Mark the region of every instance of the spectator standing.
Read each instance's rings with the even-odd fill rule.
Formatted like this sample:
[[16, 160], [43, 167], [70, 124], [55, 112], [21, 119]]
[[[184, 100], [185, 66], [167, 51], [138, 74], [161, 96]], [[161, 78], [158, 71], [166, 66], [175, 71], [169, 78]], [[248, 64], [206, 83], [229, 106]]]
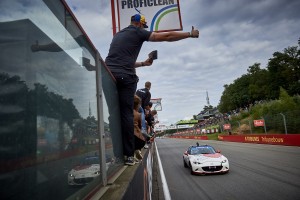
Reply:
[[159, 42], [166, 41], [176, 41], [188, 38], [199, 38], [199, 31], [192, 28], [191, 32], [158, 32], [158, 33], [145, 30], [148, 26], [144, 16], [139, 14], [131, 16], [131, 24], [114, 35], [113, 39], [111, 43], [108, 55], [105, 60], [107, 66], [110, 70], [116, 80], [116, 84], [119, 96], [122, 135], [123, 147], [123, 152], [126, 158], [125, 164], [130, 165], [134, 162], [134, 134], [133, 113], [134, 95], [136, 90], [138, 79], [135, 68], [152, 65], [152, 60], [149, 58], [143, 62], [136, 62], [139, 53], [142, 46], [145, 41]]
[[154, 126], [156, 122], [155, 123], [155, 119], [154, 117], [157, 113], [157, 111], [155, 110], [151, 110], [149, 114], [146, 116], [146, 120], [148, 125], [148, 131], [149, 129], [148, 133], [149, 133], [151, 137], [153, 134], [154, 130]]
[[[152, 102], [149, 102], [147, 106], [146, 107], [145, 111], [146, 113], [145, 118], [147, 125], [147, 135], [153, 139], [153, 137], [155, 121], [154, 117], [157, 113], [157, 111], [155, 110], [151, 110], [152, 106]], [[147, 140], [145, 146], [143, 147], [147, 149], [149, 147], [148, 144], [150, 144], [150, 140]]]
[[141, 103], [142, 101], [141, 106], [144, 110], [147, 104], [148, 105], [151, 99], [151, 95], [150, 91], [151, 87], [151, 82], [147, 81], [146, 83], [145, 81], [145, 88], [139, 89], [136, 91], [136, 95], [140, 97], [141, 99]]
[[141, 113], [138, 111], [141, 106], [141, 100], [136, 94], [134, 97], [134, 111], [133, 109], [134, 115], [134, 127], [135, 149], [135, 155], [134, 157], [136, 158], [135, 161], [141, 160], [143, 157], [141, 153], [141, 149], [144, 147], [146, 139], [145, 138], [141, 131]]
[[152, 108], [153, 103], [151, 101], [148, 103], [149, 104], [145, 106], [145, 117], [146, 119], [147, 115], [149, 115]]
[[136, 91], [136, 95], [139, 97], [140, 97], [142, 104], [141, 102], [141, 107], [139, 109], [140, 114], [141, 112], [142, 122], [142, 131], [143, 133], [147, 133], [147, 131], [145, 119], [145, 113], [146, 105], [148, 105], [151, 99], [151, 95], [150, 91], [151, 87], [151, 82], [147, 81], [146, 83], [145, 81], [145, 88], [139, 89]]

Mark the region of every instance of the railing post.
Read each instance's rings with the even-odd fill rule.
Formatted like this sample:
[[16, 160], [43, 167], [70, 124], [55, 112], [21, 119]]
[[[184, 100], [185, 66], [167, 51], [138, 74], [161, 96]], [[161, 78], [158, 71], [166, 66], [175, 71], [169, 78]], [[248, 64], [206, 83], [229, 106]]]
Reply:
[[265, 134], [267, 134], [266, 127], [266, 123], [264, 118], [262, 117], [260, 118], [262, 118], [264, 122], [264, 126]]
[[103, 109], [103, 103], [102, 88], [101, 71], [100, 54], [97, 50], [96, 57], [96, 76], [97, 94], [97, 98], [98, 118], [98, 122], [99, 140], [100, 146], [99, 144], [100, 162], [100, 173], [102, 178], [102, 182], [105, 187], [107, 184], [106, 158], [105, 147], [105, 137], [104, 128]]
[[250, 134], [252, 134], [251, 122], [252, 121], [248, 120], [249, 122]]
[[283, 119], [285, 130], [285, 134], [287, 134], [286, 120], [285, 115], [281, 114], [283, 113], [278, 113], [283, 117]]

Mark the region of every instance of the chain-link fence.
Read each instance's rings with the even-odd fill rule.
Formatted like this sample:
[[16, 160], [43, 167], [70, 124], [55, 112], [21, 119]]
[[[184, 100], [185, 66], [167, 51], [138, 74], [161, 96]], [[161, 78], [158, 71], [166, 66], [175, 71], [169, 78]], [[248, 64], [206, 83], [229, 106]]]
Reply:
[[[293, 111], [285, 112], [268, 115], [263, 116], [259, 119], [253, 119], [233, 120], [229, 121], [229, 122], [231, 126], [231, 131], [234, 133], [241, 134], [264, 133], [268, 133], [277, 134], [275, 133], [291, 134], [300, 133], [300, 110], [295, 110]], [[264, 122], [264, 126], [254, 126], [254, 120], [263, 120]], [[222, 125], [224, 124], [219, 124]]]

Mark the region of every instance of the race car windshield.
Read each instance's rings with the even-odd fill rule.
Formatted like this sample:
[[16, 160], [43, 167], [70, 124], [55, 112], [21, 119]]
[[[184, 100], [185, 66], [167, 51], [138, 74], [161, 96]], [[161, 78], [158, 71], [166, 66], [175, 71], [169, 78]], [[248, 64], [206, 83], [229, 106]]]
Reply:
[[216, 153], [214, 149], [211, 147], [195, 147], [197, 148], [193, 148], [191, 151], [192, 156], [193, 155], [202, 154], [212, 154]]

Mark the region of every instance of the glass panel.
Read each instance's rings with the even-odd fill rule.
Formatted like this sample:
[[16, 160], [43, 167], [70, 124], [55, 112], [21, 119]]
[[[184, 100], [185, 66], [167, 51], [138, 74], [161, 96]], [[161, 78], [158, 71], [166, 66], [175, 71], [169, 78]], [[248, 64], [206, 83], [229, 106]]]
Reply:
[[101, 76], [102, 81], [103, 93], [104, 96], [103, 101], [103, 113], [104, 123], [106, 154], [108, 158], [113, 158], [113, 162], [110, 164], [110, 168], [108, 171], [108, 178], [121, 166], [123, 166], [123, 147], [122, 142], [121, 127], [120, 114], [119, 109], [118, 94], [115, 82], [112, 76], [104, 65], [103, 63], [101, 69], [102, 78]]
[[65, 199], [75, 194], [78, 198], [91, 190], [91, 185], [100, 184], [98, 117], [97, 112], [95, 62], [95, 51], [83, 35], [70, 15], [64, 8], [60, 0], [33, 0], [29, 1], [19, 0], [1, 0], [0, 5], [0, 117], [0, 182], [6, 186], [0, 188], [1, 199]]

